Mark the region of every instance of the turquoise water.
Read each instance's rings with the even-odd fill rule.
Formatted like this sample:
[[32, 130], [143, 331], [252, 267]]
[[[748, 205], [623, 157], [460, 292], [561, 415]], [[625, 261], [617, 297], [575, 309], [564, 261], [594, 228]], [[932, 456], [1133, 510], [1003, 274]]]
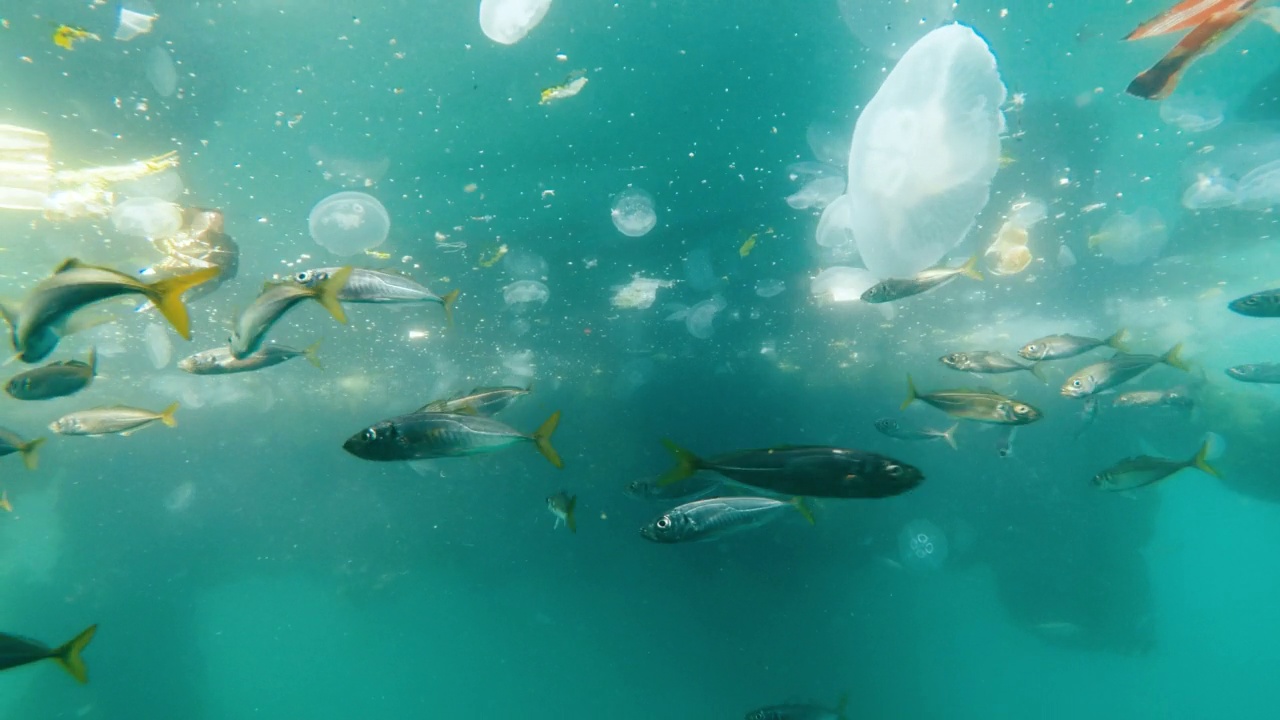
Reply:
[[[259, 373], [207, 379], [151, 363], [145, 331], [162, 320], [146, 312], [65, 339], [54, 358], [80, 358], [97, 346], [103, 375], [83, 395], [35, 404], [0, 398], [0, 424], [29, 437], [69, 411], [116, 402], [156, 409], [179, 400], [178, 428], [152, 427], [126, 438], [51, 438], [34, 473], [3, 457], [0, 480], [15, 509], [0, 516], [0, 630], [60, 643], [98, 622], [83, 687], [46, 662], [0, 673], [0, 718], [325, 718], [382, 717], [730, 718], [796, 698], [831, 705], [847, 693], [850, 718], [1273, 718], [1280, 522], [1272, 429], [1280, 418], [1271, 388], [1232, 382], [1221, 370], [1280, 354], [1268, 322], [1227, 312], [1227, 300], [1277, 285], [1276, 220], [1272, 211], [1186, 210], [1179, 201], [1205, 148], [1276, 135], [1278, 38], [1258, 22], [1189, 70], [1180, 87], [1224, 100], [1226, 122], [1201, 134], [1162, 122], [1156, 104], [1123, 94], [1128, 81], [1167, 51], [1174, 39], [1120, 40], [1167, 3], [961, 3], [954, 14], [989, 41], [1008, 91], [1021, 94], [988, 203], [952, 260], [984, 250], [1016, 198], [1032, 194], [1049, 207], [1028, 243], [1037, 260], [1022, 274], [955, 283], [881, 313], [860, 304], [823, 304], [809, 294], [810, 280], [829, 265], [812, 241], [819, 213], [787, 207], [789, 163], [813, 160], [805, 132], [816, 121], [848, 131], [893, 64], [853, 36], [834, 3], [559, 1], [521, 43], [499, 46], [479, 30], [475, 2], [160, 2], [154, 31], [127, 42], [113, 41], [117, 7], [48, 2], [1, 10], [0, 121], [48, 132], [55, 160], [68, 167], [121, 163], [177, 149], [188, 204], [221, 209], [241, 252], [238, 277], [192, 305], [194, 341], [168, 333], [174, 360], [222, 342], [235, 315], [273, 274], [343, 262], [309, 238], [306, 214], [343, 179], [325, 179], [336, 158], [358, 161], [393, 222], [384, 260], [355, 255], [358, 263], [403, 269], [435, 289], [462, 288], [451, 332], [438, 308], [349, 306], [347, 327], [306, 305], [286, 317], [272, 338], [301, 348], [322, 337], [323, 372], [297, 361]], [[1044, 409], [1046, 419], [1018, 431], [1010, 458], [996, 455], [997, 430], [967, 423], [956, 433], [960, 449], [890, 439], [871, 426], [880, 416], [942, 429], [950, 420], [924, 406], [898, 414], [909, 371], [923, 390], [974, 384], [936, 361], [942, 353], [981, 348], [1011, 352], [1036, 336], [1067, 331], [1104, 337], [1123, 326], [1137, 351], [1162, 352], [1177, 342], [1204, 373], [1195, 413], [1106, 409], [1082, 432], [1078, 405], [1055, 391], [1076, 360], [1055, 364], [1047, 387], [1026, 373], [989, 382]], [[623, 486], [669, 468], [664, 436], [703, 455], [793, 442], [883, 451], [921, 468], [928, 479], [914, 491], [884, 500], [816, 500], [817, 526], [790, 518], [713, 543], [654, 546], [637, 531], [670, 505], [627, 497]], [[474, 385], [532, 383], [535, 391], [501, 418], [526, 433], [560, 409], [560, 471], [525, 446], [483, 457], [410, 464], [363, 462], [342, 451], [343, 440], [372, 423]], [[136, 272], [159, 257], [103, 220], [50, 223], [31, 213], [0, 211], [0, 297], [19, 298], [68, 255]], [[1220, 480], [1191, 471], [1127, 494], [1101, 493], [1088, 479], [1120, 458], [1145, 452], [1188, 458], [1209, 430], [1225, 438]], [[1087, 247], [1109, 217], [1146, 206], [1161, 213], [1170, 239], [1156, 260], [1118, 266]], [[643, 239], [624, 238], [609, 221], [610, 199], [631, 184], [654, 196], [659, 224]], [[900, 553], [900, 532], [924, 519], [946, 537], [946, 559], [923, 567]], [[647, 309], [614, 309], [609, 299], [636, 274], [675, 282]], [[709, 339], [698, 339], [670, 315], [719, 294], [726, 302]], [[518, 312], [503, 304], [503, 287], [536, 278], [550, 289], [546, 305]], [[578, 496], [578, 533], [556, 530], [544, 498], [562, 489]], [[176, 61], [178, 92], [161, 98], [146, 74], [155, 47]], [[540, 107], [538, 94], [582, 68], [590, 81], [580, 95]], [[49, 39], [60, 22], [100, 34], [66, 52]], [[1200, 378], [1157, 367], [1131, 386], [1153, 390]], [[758, 297], [759, 280], [784, 280], [781, 295]], [[1079, 260], [1064, 268], [1059, 245]]]

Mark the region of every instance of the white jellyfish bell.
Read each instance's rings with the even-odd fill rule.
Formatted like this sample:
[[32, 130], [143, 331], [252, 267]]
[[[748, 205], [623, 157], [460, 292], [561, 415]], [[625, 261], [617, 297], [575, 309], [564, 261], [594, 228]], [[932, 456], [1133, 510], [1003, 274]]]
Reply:
[[485, 35], [496, 42], [506, 45], [511, 45], [521, 40], [535, 27], [540, 23], [550, 8], [552, 0], [481, 0], [479, 10], [479, 23]]
[[114, 35], [115, 40], [129, 41], [138, 36], [151, 32], [154, 22], [159, 17], [150, 3], [145, 0], [131, 0], [130, 2], [121, 4], [119, 14], [119, 23]]

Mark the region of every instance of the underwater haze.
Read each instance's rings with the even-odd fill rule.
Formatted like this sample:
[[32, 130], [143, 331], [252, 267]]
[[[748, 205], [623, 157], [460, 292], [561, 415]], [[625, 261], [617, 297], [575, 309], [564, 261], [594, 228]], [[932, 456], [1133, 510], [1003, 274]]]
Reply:
[[[1125, 92], [1182, 37], [1124, 38], [1174, 1], [940, 4], [898, 0], [543, 0], [219, 0], [33, 1], [0, 7], [0, 154], [23, 127], [48, 135], [53, 171], [122, 165], [176, 151], [178, 167], [112, 188], [111, 208], [78, 216], [0, 205], [0, 299], [18, 306], [68, 257], [152, 282], [188, 207], [220, 210], [238, 265], [212, 293], [189, 293], [190, 342], [136, 296], [95, 305], [44, 361], [4, 365], [0, 382], [45, 363], [96, 358], [98, 377], [76, 395], [31, 402], [0, 393], [0, 427], [44, 442], [33, 471], [14, 453], [0, 461], [0, 632], [58, 646], [96, 622], [83, 686], [47, 661], [0, 671], [0, 720], [467, 718], [737, 719], [763, 707], [803, 702], [831, 709], [776, 718], [1274, 718], [1280, 703], [1280, 571], [1279, 388], [1230, 378], [1227, 367], [1280, 361], [1280, 319], [1232, 312], [1231, 300], [1280, 286], [1280, 36], [1271, 3], [1216, 2], [1243, 19], [1177, 78], [1167, 101]], [[640, 529], [689, 499], [637, 498], [628, 483], [653, 482], [677, 463], [663, 439], [711, 461], [730, 451], [804, 444], [874, 452], [921, 470], [925, 481], [891, 497], [809, 497], [815, 525], [794, 512], [705, 542], [653, 543]], [[343, 303], [345, 324], [305, 299], [270, 328], [268, 343], [318, 349], [320, 369], [300, 359], [252, 372], [203, 376], [180, 369], [183, 357], [222, 346], [267, 281], [347, 265], [407, 275], [439, 295], [459, 289], [450, 324], [439, 303]], [[349, 437], [438, 399], [493, 385], [532, 389], [497, 418], [523, 436], [501, 452], [377, 463], [343, 449]], [[938, 362], [950, 352], [1017, 351], [1037, 338], [1066, 333], [1103, 340], [1123, 329], [1125, 341], [1021, 372], [967, 373]], [[907, 399], [909, 374], [920, 395], [962, 387], [1033, 405], [1044, 417], [1023, 427], [967, 418]], [[126, 436], [63, 437], [48, 425], [75, 411], [117, 404], [157, 411], [177, 401], [176, 428], [157, 423]], [[1160, 357], [1180, 343], [1180, 357], [1083, 401], [1059, 391], [1074, 373], [1121, 350]], [[1153, 483], [1111, 491], [1093, 479], [1126, 458], [1190, 459], [1202, 446], [1217, 477], [1190, 466]], [[872, 284], [976, 257], [981, 282], [962, 275], [889, 303], [860, 300]], [[370, 202], [321, 224], [318, 203], [338, 192], [363, 192]], [[527, 440], [558, 410], [558, 470]], [[1191, 404], [1123, 405], [1120, 393], [1176, 388]], [[574, 532], [547, 509], [559, 491], [576, 497]], [[731, 482], [712, 492], [790, 497]], [[20, 195], [2, 161], [0, 199]], [[118, 35], [122, 17], [151, 19]]]

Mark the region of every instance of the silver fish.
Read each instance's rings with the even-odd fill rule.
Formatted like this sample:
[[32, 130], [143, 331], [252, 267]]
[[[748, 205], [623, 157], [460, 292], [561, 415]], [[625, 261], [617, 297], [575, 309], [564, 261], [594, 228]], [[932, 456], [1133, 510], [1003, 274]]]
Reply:
[[288, 310], [304, 300], [313, 299], [322, 305], [338, 321], [345, 324], [347, 320], [337, 296], [351, 272], [351, 267], [344, 267], [312, 288], [290, 283], [268, 286], [239, 317], [229, 342], [232, 355], [238, 359], [243, 359], [260, 349], [268, 331]]
[[987, 390], [973, 390], [963, 389], [945, 390], [920, 394], [914, 385], [912, 378], [908, 376], [908, 396], [901, 406], [902, 410], [918, 399], [955, 417], [989, 423], [1018, 425], [1032, 423], [1042, 418], [1043, 414], [1036, 408], [1024, 402]]
[[904, 428], [895, 420], [888, 418], [882, 418], [874, 421], [874, 427], [881, 433], [893, 438], [908, 441], [919, 441], [942, 440], [954, 449], [959, 449], [953, 436], [958, 427], [959, 423], [953, 424], [948, 430], [944, 431], [931, 428]]
[[576, 533], [576, 521], [575, 516], [576, 496], [570, 495], [564, 490], [551, 496], [546, 499], [548, 509], [556, 518], [555, 528], [558, 528], [561, 524], [565, 524], [571, 533]]
[[160, 422], [169, 427], [176, 427], [177, 423], [174, 415], [181, 405], [176, 402], [159, 412], [124, 406], [115, 406], [95, 408], [71, 413], [52, 422], [49, 427], [53, 432], [63, 435], [95, 436], [113, 434], [128, 436], [137, 431], [156, 422]]
[[1147, 407], [1189, 409], [1193, 407], [1194, 402], [1186, 387], [1179, 386], [1173, 388], [1157, 390], [1131, 391], [1117, 395], [1112, 401], [1112, 407]]
[[1012, 456], [1014, 452], [1014, 447], [1013, 445], [1019, 425], [1008, 426], [1005, 431], [1001, 433], [997, 439], [996, 446], [996, 450], [999, 457], [1004, 458]]
[[563, 468], [563, 462], [549, 441], [559, 422], [561, 412], [557, 411], [532, 434], [524, 434], [492, 418], [474, 415], [438, 413], [411, 413], [377, 423], [351, 436], [343, 445], [345, 451], [363, 459], [379, 461], [408, 460], [467, 456], [494, 452], [522, 442], [532, 442], [546, 459], [558, 468]]
[[236, 358], [229, 347], [223, 346], [192, 355], [180, 361], [177, 365], [183, 371], [197, 375], [218, 375], [253, 371], [277, 365], [298, 357], [303, 357], [316, 368], [323, 369], [318, 356], [319, 340], [307, 348], [299, 350], [276, 344], [265, 345], [253, 353], [243, 358]]
[[[395, 304], [429, 302], [443, 305], [448, 323], [452, 324], [452, 307], [460, 293], [457, 288], [443, 296], [437, 295], [426, 287], [405, 276], [363, 268], [355, 268], [337, 296], [340, 301], [354, 303]], [[320, 268], [300, 271], [291, 278], [296, 283], [312, 289], [334, 275], [341, 268]]]
[[1280, 384], [1280, 363], [1260, 363], [1258, 364], [1245, 364], [1227, 368], [1225, 372], [1229, 376], [1241, 382], [1273, 384]]
[[1041, 380], [1047, 382], [1040, 364], [1036, 363], [1025, 365], [998, 352], [983, 351], [964, 352], [950, 353], [939, 358], [940, 362], [948, 367], [960, 371], [985, 374], [999, 374], [1012, 372], [1025, 371], [1029, 372]]
[[847, 694], [841, 696], [835, 709], [813, 704], [795, 703], [763, 707], [746, 714], [745, 720], [846, 720], [846, 713], [848, 698]]
[[1128, 349], [1124, 342], [1127, 337], [1127, 331], [1123, 328], [1104, 340], [1067, 334], [1046, 336], [1033, 341], [1025, 345], [1017, 353], [1025, 359], [1037, 361], [1064, 359], [1079, 355], [1098, 347], [1109, 346], [1120, 352], [1127, 352]]
[[72, 395], [89, 386], [96, 375], [97, 354], [95, 349], [91, 349], [87, 362], [76, 360], [54, 362], [16, 375], [7, 382], [5, 388], [5, 392], [16, 399], [30, 401], [50, 399]]
[[983, 276], [976, 268], [979, 258], [976, 254], [960, 267], [939, 267], [927, 269], [910, 278], [883, 280], [860, 295], [863, 302], [874, 304], [892, 302], [919, 294], [946, 285], [961, 274], [979, 281], [983, 280]]
[[432, 401], [417, 412], [434, 412], [451, 413], [466, 412], [486, 416], [492, 416], [505, 409], [522, 397], [530, 393], [532, 389], [531, 385], [523, 388], [511, 386], [487, 387], [476, 388], [467, 393], [444, 399]]
[[1280, 289], [1272, 289], [1244, 296], [1229, 303], [1228, 308], [1232, 311], [1245, 316], [1262, 318], [1275, 317], [1280, 317]]
[[699, 472], [674, 484], [662, 485], [656, 477], [631, 481], [623, 490], [630, 497], [647, 500], [690, 501], [704, 497], [721, 489], [725, 481], [713, 473], [707, 472]]
[[1220, 473], [1207, 462], [1207, 455], [1210, 449], [1210, 444], [1207, 440], [1190, 460], [1181, 461], [1144, 455], [1125, 459], [1101, 472], [1093, 478], [1093, 483], [1101, 489], [1115, 491], [1129, 490], [1157, 482], [1185, 468], [1193, 467], [1215, 477], [1221, 477]]
[[1185, 371], [1190, 367], [1180, 358], [1181, 344], [1180, 342], [1162, 356], [1148, 355], [1135, 355], [1119, 353], [1107, 360], [1087, 366], [1068, 377], [1060, 391], [1063, 396], [1077, 398], [1089, 396], [1117, 386], [1139, 376], [1152, 367], [1158, 364], [1164, 364]]
[[812, 515], [799, 496], [789, 502], [759, 497], [726, 497], [699, 500], [681, 505], [665, 513], [641, 528], [640, 534], [645, 538], [654, 542], [667, 544], [711, 540], [739, 531], [760, 526], [776, 519], [786, 512], [793, 510], [799, 511], [810, 524], [814, 522]]

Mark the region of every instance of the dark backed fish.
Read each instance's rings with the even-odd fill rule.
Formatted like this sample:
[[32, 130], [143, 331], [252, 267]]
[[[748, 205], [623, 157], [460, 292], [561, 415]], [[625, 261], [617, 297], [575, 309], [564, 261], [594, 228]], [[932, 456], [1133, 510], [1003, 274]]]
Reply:
[[379, 422], [351, 436], [343, 445], [345, 451], [363, 459], [379, 461], [394, 461], [469, 456], [494, 452], [522, 442], [532, 442], [543, 456], [559, 469], [564, 464], [549, 440], [560, 420], [560, 412], [556, 411], [533, 434], [524, 434], [492, 418], [477, 415], [438, 413], [411, 413]]
[[745, 720], [845, 720], [848, 698], [847, 694], [841, 696], [835, 709], [813, 704], [796, 703], [768, 706], [746, 713]]
[[232, 355], [238, 359], [244, 359], [260, 348], [269, 330], [285, 313], [298, 304], [308, 299], [315, 299], [338, 321], [345, 324], [347, 319], [338, 299], [338, 294], [352, 269], [346, 266], [311, 288], [292, 283], [283, 283], [267, 287], [239, 317], [229, 343]]
[[0, 427], [0, 458], [18, 452], [21, 456], [25, 467], [29, 470], [35, 470], [38, 465], [38, 448], [45, 442], [46, 438], [36, 438], [29, 441], [23, 440], [17, 433]]
[[960, 267], [939, 267], [927, 269], [910, 278], [896, 279], [892, 278], [881, 281], [863, 293], [860, 298], [864, 302], [874, 304], [892, 302], [923, 293], [942, 286], [952, 281], [958, 276], [963, 275], [979, 281], [983, 280], [982, 274], [976, 269], [979, 257], [975, 255]]
[[666, 544], [712, 540], [747, 529], [758, 527], [772, 521], [793, 510], [799, 512], [811, 524], [815, 524], [812, 514], [799, 497], [786, 501], [760, 497], [724, 497], [698, 500], [678, 506], [656, 518], [641, 528], [641, 536], [654, 542]]
[[1033, 406], [1015, 399], [987, 390], [954, 389], [921, 394], [916, 388], [908, 375], [908, 396], [902, 405], [903, 410], [917, 399], [958, 418], [997, 424], [1018, 425], [1028, 424], [1041, 419], [1042, 413]]
[[254, 371], [277, 365], [299, 357], [305, 358], [310, 364], [319, 369], [323, 369], [318, 354], [320, 340], [304, 349], [300, 350], [277, 344], [264, 345], [253, 353], [243, 358], [236, 358], [229, 347], [223, 346], [192, 355], [180, 361], [176, 366], [183, 371], [197, 375], [219, 375]]
[[558, 529], [561, 524], [565, 524], [571, 533], [576, 533], [576, 521], [575, 514], [577, 497], [562, 491], [546, 498], [547, 508], [557, 520], [553, 529]]
[[1101, 339], [1065, 334], [1047, 336], [1032, 341], [1021, 348], [1018, 353], [1022, 358], [1034, 361], [1055, 360], [1073, 357], [1099, 347], [1108, 346], [1122, 352], [1127, 352], [1127, 347], [1124, 342], [1128, 332], [1122, 329], [1105, 339]]
[[38, 641], [19, 636], [0, 633], [0, 671], [46, 660], [53, 660], [80, 683], [87, 683], [87, 667], [81, 657], [82, 652], [96, 633], [97, 625], [92, 625], [68, 642], [56, 648], [52, 648]]
[[5, 388], [6, 393], [18, 400], [31, 401], [51, 399], [75, 394], [90, 385], [96, 374], [96, 366], [97, 360], [96, 349], [91, 349], [87, 361], [74, 360], [54, 362], [16, 375], [7, 382]]
[[1157, 482], [1186, 468], [1193, 467], [1215, 477], [1221, 477], [1220, 473], [1207, 462], [1207, 457], [1211, 444], [1207, 440], [1190, 460], [1175, 460], [1145, 455], [1127, 458], [1104, 470], [1093, 478], [1093, 483], [1101, 489], [1115, 491], [1129, 490]]
[[[355, 268], [338, 294], [338, 299], [343, 302], [356, 303], [399, 304], [428, 302], [442, 305], [448, 322], [452, 325], [452, 308], [460, 292], [457, 288], [441, 297], [412, 279], [403, 275], [362, 268]], [[319, 268], [300, 271], [293, 276], [292, 281], [311, 289], [334, 275], [340, 268]]]
[[487, 416], [492, 416], [504, 410], [522, 397], [530, 393], [532, 385], [524, 388], [511, 386], [485, 387], [475, 388], [469, 392], [448, 398], [432, 401], [417, 412], [466, 413]]
[[1263, 318], [1280, 317], [1280, 289], [1272, 289], [1244, 296], [1233, 301], [1228, 304], [1228, 309], [1238, 314], [1250, 317]]
[[1280, 363], [1260, 363], [1258, 364], [1247, 364], [1230, 367], [1225, 370], [1227, 375], [1241, 382], [1273, 384], [1280, 384]]

